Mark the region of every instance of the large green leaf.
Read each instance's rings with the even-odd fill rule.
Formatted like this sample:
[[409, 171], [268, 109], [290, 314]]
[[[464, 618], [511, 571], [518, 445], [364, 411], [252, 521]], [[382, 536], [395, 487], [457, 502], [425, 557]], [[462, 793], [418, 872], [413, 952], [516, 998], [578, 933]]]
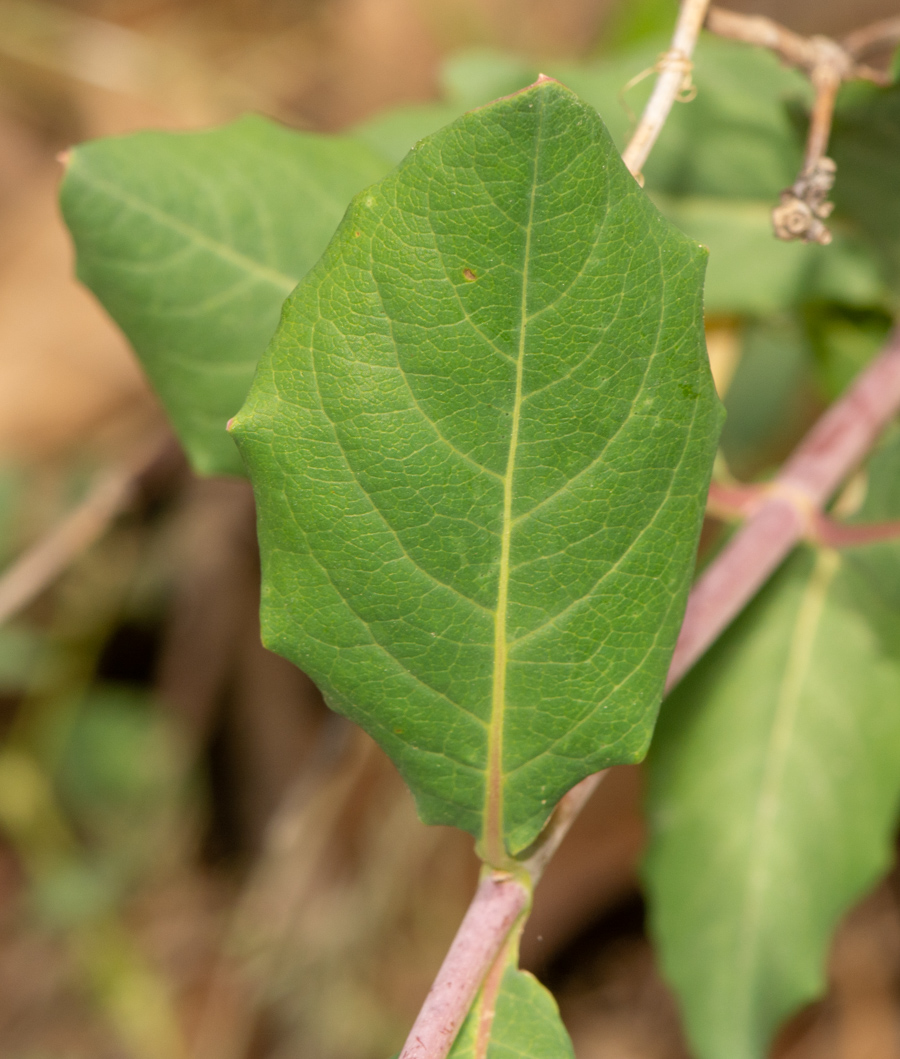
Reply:
[[533, 976], [510, 965], [505, 971], [497, 997], [486, 1053], [478, 1054], [477, 1048], [484, 998], [480, 993], [460, 1031], [447, 1059], [557, 1059], [574, 1059], [571, 1042], [561, 1021], [556, 1003], [552, 996]]
[[628, 174], [596, 113], [557, 83], [548, 81], [465, 116], [421, 144], [390, 177], [355, 199], [327, 253], [287, 303], [279, 330], [234, 427], [256, 487], [264, 568], [263, 621], [266, 643], [309, 671], [334, 706], [367, 728], [399, 765], [427, 822], [455, 823], [479, 836], [487, 858], [497, 861], [531, 843], [560, 795], [585, 775], [614, 762], [635, 760], [645, 752], [688, 587], [704, 494], [720, 421], [702, 341], [701, 290], [705, 254], [664, 220]]
[[240, 458], [224, 427], [243, 402], [261, 353], [274, 332], [283, 301], [324, 250], [352, 195], [387, 172], [388, 164], [352, 140], [295, 132], [258, 117], [247, 117], [213, 132], [189, 133], [148, 132], [86, 144], [73, 150], [61, 193], [62, 210], [76, 245], [78, 274], [124, 331], [140, 358], [195, 467], [201, 473], [243, 473]]
[[[654, 932], [665, 971], [680, 996], [688, 1031], [699, 1059], [761, 1059], [780, 1020], [824, 990], [827, 948], [837, 920], [889, 865], [900, 784], [900, 616], [862, 564], [836, 553], [803, 551], [794, 557], [665, 705], [650, 756], [652, 839], [646, 865]], [[895, 584], [898, 545], [894, 544]]]

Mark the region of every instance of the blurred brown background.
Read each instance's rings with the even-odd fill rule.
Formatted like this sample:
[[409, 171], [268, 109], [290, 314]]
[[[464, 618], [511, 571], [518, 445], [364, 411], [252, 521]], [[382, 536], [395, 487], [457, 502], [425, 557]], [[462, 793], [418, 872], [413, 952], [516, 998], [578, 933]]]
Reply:
[[[327, 712], [307, 678], [259, 647], [252, 500], [245, 482], [194, 480], [174, 449], [152, 464], [128, 513], [25, 616], [46, 661], [40, 678], [6, 690], [0, 642], [0, 718], [11, 741], [0, 770], [0, 1055], [14, 1059], [370, 1059], [397, 1048], [471, 894], [477, 869], [468, 839], [450, 830], [421, 828], [401, 781], [370, 741]], [[72, 275], [72, 253], [55, 205], [60, 152], [80, 140], [147, 127], [190, 128], [221, 122], [251, 108], [305, 129], [338, 130], [392, 104], [435, 98], [441, 57], [457, 48], [480, 43], [540, 57], [593, 55], [624, 9], [610, 0], [102, 0], [77, 3], [0, 0], [0, 464], [9, 467], [3, 560], [54, 524], [98, 466], [126, 451], [156, 426], [160, 414], [123, 339]], [[523, 946], [523, 960], [556, 989], [580, 1059], [674, 1059], [686, 1055], [674, 1009], [645, 939], [637, 873], [642, 840], [639, 770], [618, 768], [607, 778], [546, 875]], [[57, 792], [48, 744], [72, 728], [72, 702], [98, 685], [146, 689], [165, 716], [164, 791], [133, 834], [98, 838]], [[787, 1028], [777, 1050], [782, 1058], [900, 1059], [900, 927], [894, 881], [887, 882], [847, 920], [834, 951], [832, 992]], [[731, 5], [775, 17], [801, 31], [836, 35], [897, 10], [896, 0], [772, 2]], [[103, 889], [97, 851], [107, 851], [114, 883]], [[142, 769], [155, 743], [137, 740], [134, 760]]]

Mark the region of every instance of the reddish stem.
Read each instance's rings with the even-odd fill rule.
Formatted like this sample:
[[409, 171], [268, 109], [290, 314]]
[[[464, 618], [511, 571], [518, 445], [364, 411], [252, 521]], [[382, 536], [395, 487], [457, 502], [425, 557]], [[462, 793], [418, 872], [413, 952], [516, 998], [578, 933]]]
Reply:
[[769, 499], [763, 502], [696, 582], [689, 598], [686, 613], [668, 675], [667, 691], [681, 678], [744, 607], [804, 535], [814, 527], [815, 514], [867, 454], [882, 430], [900, 408], [900, 331], [892, 336], [883, 352], [873, 361], [846, 393], [818, 421], [781, 470], [769, 490]]
[[839, 549], [863, 546], [900, 538], [900, 519], [884, 522], [856, 524], [848, 524], [834, 520], [820, 513], [815, 517], [814, 528], [814, 539], [816, 543], [829, 548]]
[[398, 1059], [445, 1059], [485, 976], [495, 962], [515, 923], [530, 903], [530, 893], [521, 881], [509, 874], [493, 872], [484, 876]]
[[765, 484], [733, 485], [724, 485], [714, 481], [710, 485], [707, 499], [706, 514], [727, 521], [744, 519], [753, 514], [763, 501], [766, 488]]

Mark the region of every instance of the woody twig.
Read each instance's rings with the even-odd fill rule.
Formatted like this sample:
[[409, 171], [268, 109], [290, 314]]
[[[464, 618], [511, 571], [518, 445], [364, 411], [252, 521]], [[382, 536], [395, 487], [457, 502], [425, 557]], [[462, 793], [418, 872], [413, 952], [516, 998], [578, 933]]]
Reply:
[[900, 38], [900, 19], [889, 19], [857, 31], [840, 43], [824, 36], [804, 37], [766, 17], [745, 15], [712, 6], [707, 14], [706, 27], [715, 35], [771, 49], [786, 63], [804, 72], [810, 79], [815, 95], [802, 168], [794, 184], [783, 191], [772, 215], [774, 232], [778, 238], [828, 244], [833, 237], [824, 222], [834, 207], [827, 197], [834, 183], [836, 170], [834, 161], [826, 155], [837, 94], [842, 83], [861, 79], [880, 85], [890, 84], [890, 75], [859, 61], [859, 57], [881, 44]]

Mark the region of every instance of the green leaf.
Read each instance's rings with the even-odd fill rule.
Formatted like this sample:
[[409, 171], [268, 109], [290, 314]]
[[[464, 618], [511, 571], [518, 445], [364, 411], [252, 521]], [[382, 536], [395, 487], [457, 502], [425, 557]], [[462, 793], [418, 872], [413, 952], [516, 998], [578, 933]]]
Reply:
[[[559, 1016], [557, 1005], [551, 994], [530, 974], [508, 966], [504, 974], [497, 997], [489, 1044], [484, 1059], [574, 1059], [571, 1042]], [[484, 997], [480, 994], [462, 1027], [447, 1059], [475, 1059], [478, 1031]]]
[[310, 672], [335, 708], [356, 720], [380, 742], [406, 777], [425, 821], [457, 824], [478, 836], [489, 860], [498, 861], [533, 841], [559, 797], [581, 778], [613, 762], [634, 761], [645, 752], [686, 595], [720, 417], [704, 349], [700, 300], [705, 253], [664, 221], [625, 169], [597, 114], [556, 82], [547, 81], [464, 117], [421, 144], [392, 175], [355, 200], [327, 252], [292, 297], [234, 428], [256, 489], [264, 570], [263, 619], [265, 642]]
[[854, 220], [878, 248], [895, 288], [900, 280], [900, 199], [896, 193], [900, 176], [900, 83], [880, 90], [869, 86], [850, 86], [853, 90], [844, 92], [836, 114], [829, 152], [837, 162], [837, 177], [834, 189], [834, 198], [838, 212]]
[[247, 117], [212, 132], [188, 133], [145, 132], [86, 144], [73, 150], [61, 193], [62, 210], [76, 245], [78, 277], [94, 292], [131, 341], [198, 473], [242, 474], [244, 469], [224, 426], [244, 400], [260, 356], [276, 327], [282, 302], [324, 250], [352, 195], [387, 172], [388, 164], [362, 146], [346, 138], [297, 133], [257, 117]]
[[[853, 521], [862, 523], [894, 520], [900, 517], [900, 432], [896, 424], [869, 461], [867, 469], [868, 485], [864, 503]], [[881, 543], [849, 549], [844, 552], [845, 561], [864, 576], [869, 585], [892, 611], [900, 614], [900, 540], [889, 540]]]
[[814, 387], [813, 358], [808, 336], [795, 316], [784, 314], [746, 325], [742, 332], [740, 360], [724, 401], [728, 413], [721, 438], [721, 447], [730, 468], [740, 477], [751, 478], [778, 461], [798, 440], [797, 431], [803, 428], [803, 405]]
[[645, 868], [651, 903], [652, 926], [665, 972], [680, 997], [688, 1033], [699, 1059], [762, 1059], [780, 1021], [824, 990], [827, 949], [839, 917], [890, 866], [900, 783], [900, 614], [886, 604], [855, 564], [833, 552], [802, 550], [785, 567], [664, 706], [650, 758], [651, 843]]

